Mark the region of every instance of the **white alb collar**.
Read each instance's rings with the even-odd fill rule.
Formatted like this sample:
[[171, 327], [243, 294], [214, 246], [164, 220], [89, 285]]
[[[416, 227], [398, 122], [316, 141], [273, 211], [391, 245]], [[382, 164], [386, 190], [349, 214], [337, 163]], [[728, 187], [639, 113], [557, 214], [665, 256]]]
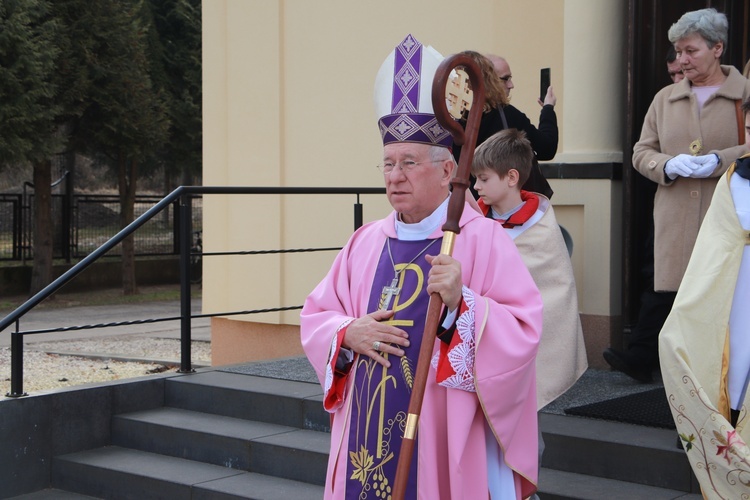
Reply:
[[395, 228], [398, 240], [414, 241], [426, 239], [446, 220], [448, 203], [450, 194], [429, 216], [417, 223], [409, 224], [400, 221], [398, 215], [395, 219]]

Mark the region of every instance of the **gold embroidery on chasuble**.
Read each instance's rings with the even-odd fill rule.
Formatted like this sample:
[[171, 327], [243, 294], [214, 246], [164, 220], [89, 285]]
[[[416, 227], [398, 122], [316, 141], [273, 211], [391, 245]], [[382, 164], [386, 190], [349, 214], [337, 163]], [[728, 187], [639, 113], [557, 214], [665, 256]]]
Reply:
[[[410, 346], [403, 349], [406, 354], [402, 357], [382, 353], [392, 364], [388, 369], [367, 356], [359, 355], [355, 365], [355, 380], [352, 390], [352, 409], [350, 423], [347, 474], [346, 498], [368, 499], [373, 498], [390, 499], [404, 431], [414, 375], [429, 297], [425, 289], [429, 266], [423, 256], [411, 263], [407, 264], [416, 253], [414, 249], [422, 249], [425, 241], [401, 242], [394, 240], [392, 244], [394, 261], [400, 263], [392, 265], [387, 254], [380, 261], [373, 283], [368, 311], [377, 310], [385, 298], [383, 283], [391, 283], [395, 272], [398, 277], [398, 294], [392, 295], [394, 315], [385, 323], [403, 329], [409, 334]], [[410, 485], [406, 491], [416, 494], [416, 452], [412, 461]]]

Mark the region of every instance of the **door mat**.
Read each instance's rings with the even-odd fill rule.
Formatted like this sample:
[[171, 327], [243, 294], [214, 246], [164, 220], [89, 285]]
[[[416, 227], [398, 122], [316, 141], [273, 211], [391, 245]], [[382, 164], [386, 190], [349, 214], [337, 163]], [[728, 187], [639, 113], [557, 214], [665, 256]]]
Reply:
[[676, 429], [668, 404], [664, 388], [650, 390], [613, 399], [565, 409], [566, 414], [591, 418], [621, 422], [652, 427], [671, 429]]
[[219, 368], [219, 371], [287, 380], [303, 382], [319, 383], [316, 373], [305, 356], [296, 357], [254, 362]]

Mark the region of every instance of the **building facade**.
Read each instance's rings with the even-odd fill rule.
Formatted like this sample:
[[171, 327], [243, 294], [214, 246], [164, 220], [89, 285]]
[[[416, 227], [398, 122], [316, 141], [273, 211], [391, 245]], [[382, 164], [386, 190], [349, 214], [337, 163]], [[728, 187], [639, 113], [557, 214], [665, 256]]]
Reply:
[[[541, 165], [555, 192], [552, 200], [559, 221], [573, 235], [574, 247], [572, 257], [590, 366], [602, 366], [601, 349], [621, 343], [623, 326], [632, 318], [626, 295], [633, 294], [628, 271], [632, 221], [628, 214], [633, 180], [628, 163], [640, 109], [634, 111], [633, 61], [648, 37], [662, 38], [666, 52], [666, 32], [645, 34], [636, 29], [648, 23], [648, 8], [657, 9], [655, 2], [628, 0], [467, 0], [460, 5], [442, 0], [426, 2], [381, 1], [375, 4], [337, 0], [212, 0], [203, 3], [204, 184], [221, 186], [348, 187], [383, 187], [382, 175], [376, 169], [382, 150], [373, 103], [373, 85], [378, 68], [389, 51], [409, 33], [446, 56], [467, 49], [504, 56], [512, 68], [514, 85], [510, 102], [538, 123], [539, 68], [551, 68], [560, 135], [557, 157]], [[204, 199], [204, 248], [205, 252], [342, 246], [352, 231], [352, 196], [272, 195], [223, 197], [207, 195]], [[204, 258], [203, 305], [204, 313], [299, 305], [327, 271], [335, 252]], [[298, 310], [241, 317], [214, 318], [211, 326], [214, 365], [301, 354], [298, 335]], [[390, 209], [384, 195], [362, 195], [365, 221], [382, 218]], [[652, 51], [651, 66], [661, 69], [658, 51]], [[667, 27], [678, 18], [663, 17]]]

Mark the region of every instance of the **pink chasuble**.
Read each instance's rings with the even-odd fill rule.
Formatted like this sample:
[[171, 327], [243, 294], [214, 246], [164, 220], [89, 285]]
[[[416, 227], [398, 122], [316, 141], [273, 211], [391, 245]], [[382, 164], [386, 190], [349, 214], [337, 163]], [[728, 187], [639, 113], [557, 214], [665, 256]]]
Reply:
[[[462, 264], [464, 310], [457, 319], [453, 345], [445, 352], [444, 344], [437, 339], [417, 434], [417, 499], [422, 500], [474, 500], [488, 497], [487, 448], [486, 440], [495, 441], [503, 453], [503, 461], [513, 472], [517, 487], [517, 498], [525, 498], [534, 492], [537, 476], [537, 438], [535, 356], [542, 324], [542, 308], [539, 293], [515, 246], [502, 227], [466, 206], [460, 224], [461, 232], [452, 255]], [[302, 345], [324, 388], [324, 406], [331, 415], [331, 447], [324, 499], [346, 499], [350, 475], [350, 434], [358, 432], [352, 426], [353, 389], [357, 371], [338, 366], [343, 352], [341, 344], [347, 325], [372, 309], [371, 298], [392, 282], [393, 274], [377, 278], [378, 266], [387, 254], [386, 240], [390, 237], [392, 245], [396, 238], [393, 212], [385, 219], [366, 224], [351, 237], [323, 279], [308, 297], [300, 315]], [[444, 380], [436, 375], [439, 358], [449, 363], [456, 374]], [[411, 294], [403, 290], [398, 303], [403, 305]], [[424, 253], [434, 255], [440, 250], [437, 243]], [[408, 262], [419, 250], [405, 257], [394, 261]], [[440, 238], [443, 232], [438, 229], [428, 238]], [[397, 382], [401, 376], [393, 367], [391, 374]], [[409, 316], [397, 314], [396, 319], [411, 320]], [[354, 354], [355, 366], [363, 356]]]
[[[386, 285], [390, 285], [396, 272], [398, 292], [392, 299], [390, 306], [396, 313], [388, 323], [404, 330], [409, 334], [411, 345], [405, 348], [405, 356], [390, 359], [391, 367], [385, 368], [368, 357], [359, 357], [354, 368], [355, 378], [352, 388], [351, 430], [349, 436], [349, 460], [347, 466], [346, 498], [356, 500], [371, 498], [389, 498], [393, 487], [422, 336], [429, 297], [425, 290], [430, 266], [424, 258], [424, 249], [428, 246], [439, 250], [442, 238], [434, 240], [404, 241], [390, 239], [384, 247], [376, 270], [367, 310], [368, 314], [378, 309], [388, 297]], [[417, 498], [417, 453], [413, 457], [405, 499]]]

